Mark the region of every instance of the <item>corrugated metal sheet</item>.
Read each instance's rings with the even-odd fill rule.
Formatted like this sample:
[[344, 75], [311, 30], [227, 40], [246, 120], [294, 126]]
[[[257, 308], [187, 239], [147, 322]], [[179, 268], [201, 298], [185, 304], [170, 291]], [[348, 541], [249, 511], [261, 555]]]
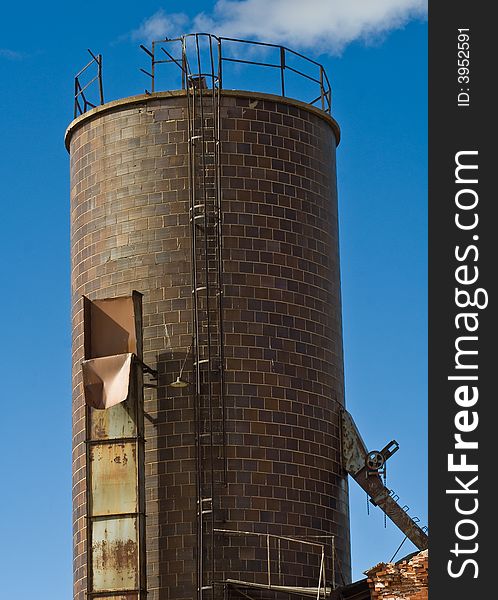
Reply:
[[101, 444], [92, 446], [90, 450], [91, 472], [91, 494], [92, 516], [134, 513], [138, 511], [136, 445], [132, 443], [114, 443], [112, 444]]
[[139, 569], [137, 520], [134, 516], [124, 518], [114, 518], [94, 521], [92, 529], [92, 555], [93, 591], [124, 590], [139, 589]]

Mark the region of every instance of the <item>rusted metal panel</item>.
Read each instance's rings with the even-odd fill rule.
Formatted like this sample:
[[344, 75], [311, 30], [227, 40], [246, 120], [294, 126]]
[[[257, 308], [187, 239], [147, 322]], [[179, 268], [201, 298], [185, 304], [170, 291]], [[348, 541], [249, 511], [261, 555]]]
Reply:
[[128, 297], [111, 298], [91, 301], [84, 296], [84, 324], [85, 358], [88, 359], [128, 353], [134, 353], [142, 360], [141, 311], [142, 295], [134, 291], [132, 296]]
[[134, 398], [129, 395], [129, 399], [106, 410], [90, 410], [90, 439], [95, 440], [99, 440], [132, 437], [137, 434], [136, 421], [136, 403]]
[[138, 538], [137, 518], [133, 517], [113, 518], [93, 521], [92, 530], [92, 571], [93, 591], [107, 591], [134, 590], [139, 589], [139, 561]]
[[353, 476], [365, 466], [365, 462], [368, 452], [367, 448], [360, 434], [352, 417], [347, 411], [343, 410], [341, 415], [342, 421], [341, 435], [342, 451], [342, 458], [344, 469]]
[[137, 466], [136, 443], [114, 443], [108, 444], [92, 445], [90, 449], [91, 475], [91, 496], [92, 516], [138, 513], [137, 482]]
[[126, 400], [128, 396], [133, 358], [132, 353], [128, 353], [86, 360], [82, 362], [83, 385], [85, 400], [87, 404], [97, 409], [108, 409]]

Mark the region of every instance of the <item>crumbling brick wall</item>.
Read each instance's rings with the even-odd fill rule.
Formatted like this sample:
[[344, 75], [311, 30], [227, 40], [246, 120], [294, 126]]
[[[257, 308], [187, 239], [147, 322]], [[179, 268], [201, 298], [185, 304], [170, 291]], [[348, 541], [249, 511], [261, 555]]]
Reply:
[[410, 559], [401, 561], [395, 564], [389, 563], [381, 563], [366, 572], [371, 593], [371, 600], [428, 600], [428, 551], [424, 550]]

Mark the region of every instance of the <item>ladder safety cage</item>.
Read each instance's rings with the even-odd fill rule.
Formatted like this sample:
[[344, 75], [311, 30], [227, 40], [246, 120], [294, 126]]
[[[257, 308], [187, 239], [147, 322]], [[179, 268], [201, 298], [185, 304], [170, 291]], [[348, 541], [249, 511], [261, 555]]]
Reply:
[[182, 63], [183, 86], [186, 91], [187, 101], [189, 180], [189, 215], [191, 239], [192, 307], [192, 342], [195, 418], [196, 422], [197, 512], [196, 526], [197, 542], [197, 599], [214, 598], [215, 566], [215, 527], [217, 511], [219, 512], [221, 488], [226, 485], [226, 416], [224, 382], [223, 285], [222, 276], [222, 221], [221, 198], [219, 45], [212, 36], [197, 35], [182, 39]]

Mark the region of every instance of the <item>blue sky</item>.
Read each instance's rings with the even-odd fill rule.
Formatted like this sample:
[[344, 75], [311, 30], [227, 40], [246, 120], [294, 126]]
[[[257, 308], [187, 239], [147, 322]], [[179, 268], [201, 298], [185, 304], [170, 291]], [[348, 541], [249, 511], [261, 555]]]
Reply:
[[[36, 3], [29, 0], [21, 5], [5, 3], [0, 24], [0, 123], [2, 216], [0, 220], [2, 345], [0, 362], [4, 416], [0, 422], [2, 493], [0, 497], [0, 563], [3, 577], [2, 598], [60, 600], [71, 598], [71, 439], [69, 237], [69, 164], [63, 141], [64, 130], [71, 119], [73, 75], [87, 60], [86, 47], [104, 54], [105, 90], [107, 100], [142, 92], [147, 83], [137, 68], [147, 64], [137, 47], [148, 17], [178, 12], [173, 3], [87, 2], [81, 12], [75, 3]], [[331, 79], [334, 95], [334, 115], [342, 127], [342, 141], [338, 151], [338, 173], [347, 403], [369, 447], [378, 450], [394, 437], [402, 448], [389, 462], [388, 483], [423, 524], [427, 523], [426, 383], [427, 273], [427, 23], [417, 16], [423, 11], [418, 0], [376, 0], [377, 14], [363, 15], [360, 0], [356, 11], [338, 12], [343, 28], [337, 27], [334, 13], [299, 26], [291, 20], [259, 19], [261, 35], [275, 35], [323, 62]], [[357, 579], [367, 567], [391, 557], [403, 537], [389, 521], [385, 530], [381, 511], [373, 508], [367, 517], [365, 495], [351, 482], [351, 521], [354, 574]], [[189, 2], [184, 15], [167, 21], [188, 29], [197, 14], [197, 24], [250, 29], [240, 4], [258, 9], [259, 0], [245, 0], [237, 5], [225, 0], [225, 7], [232, 8], [231, 20], [212, 12], [212, 2]], [[258, 81], [249, 78], [247, 87], [258, 89]], [[407, 541], [400, 555], [413, 548]]]

